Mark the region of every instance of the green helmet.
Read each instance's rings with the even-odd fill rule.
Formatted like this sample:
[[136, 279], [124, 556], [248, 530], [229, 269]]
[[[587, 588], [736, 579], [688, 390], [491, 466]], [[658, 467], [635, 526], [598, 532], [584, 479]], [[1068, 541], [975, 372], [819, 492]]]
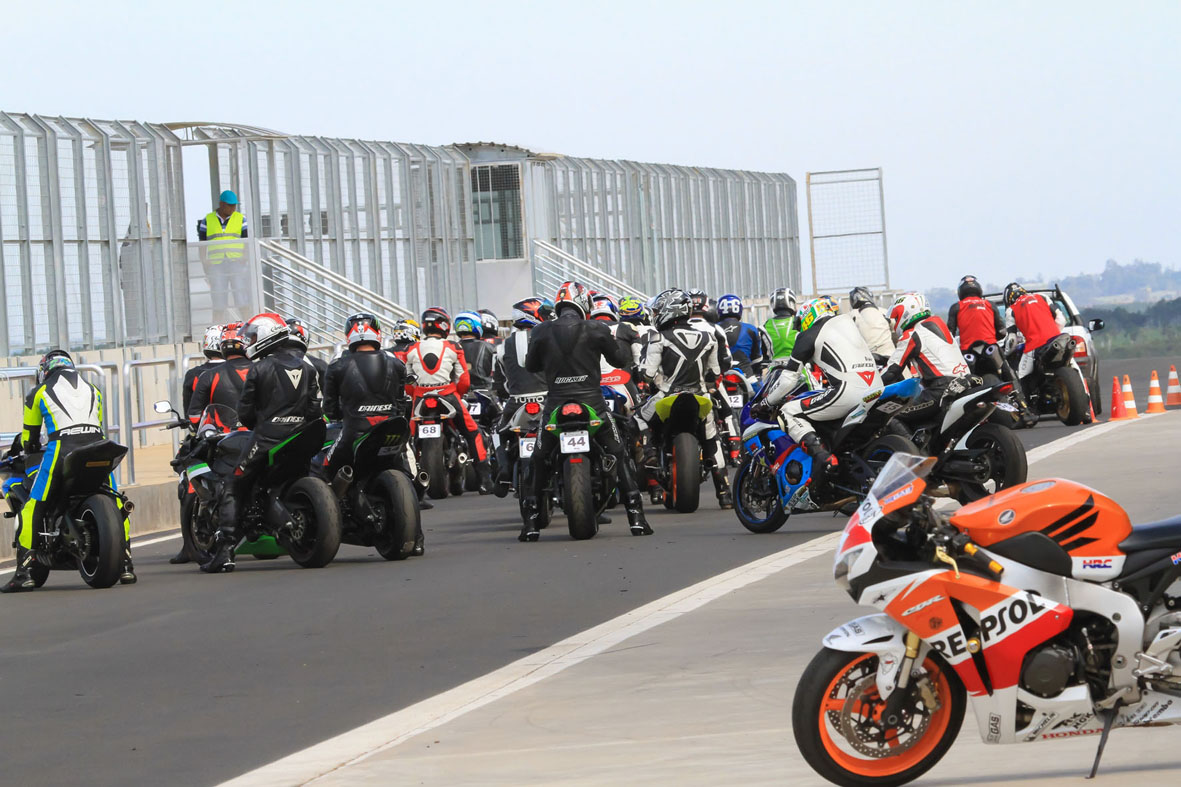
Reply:
[[823, 296], [807, 302], [801, 307], [798, 313], [798, 317], [801, 331], [806, 331], [819, 320], [824, 317], [839, 314], [839, 307], [834, 299], [828, 296]]

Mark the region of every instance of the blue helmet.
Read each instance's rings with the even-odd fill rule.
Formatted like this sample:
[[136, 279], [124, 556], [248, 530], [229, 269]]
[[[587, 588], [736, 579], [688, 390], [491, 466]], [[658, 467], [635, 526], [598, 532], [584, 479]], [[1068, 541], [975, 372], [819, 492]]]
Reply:
[[718, 314], [721, 318], [733, 317], [737, 319], [741, 319], [743, 312], [743, 305], [742, 300], [739, 296], [732, 294], [727, 294], [719, 298], [716, 306]]
[[453, 329], [456, 334], [472, 334], [478, 338], [482, 337], [483, 331], [483, 324], [482, 315], [476, 312], [469, 311], [465, 311], [457, 314], [453, 322]]

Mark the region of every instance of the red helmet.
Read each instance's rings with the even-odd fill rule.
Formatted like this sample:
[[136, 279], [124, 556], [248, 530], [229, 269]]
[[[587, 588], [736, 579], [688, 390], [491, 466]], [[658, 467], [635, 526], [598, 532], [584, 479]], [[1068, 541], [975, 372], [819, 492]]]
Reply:
[[253, 359], [261, 357], [277, 348], [290, 337], [290, 330], [283, 317], [275, 313], [261, 313], [251, 318], [243, 327], [241, 333], [247, 357]]
[[234, 354], [241, 355], [245, 355], [245, 346], [241, 331], [243, 324], [242, 322], [233, 322], [225, 325], [220, 337], [220, 348], [223, 355]]
[[289, 329], [289, 338], [302, 344], [305, 351], [309, 345], [309, 332], [300, 319], [292, 317], [287, 319], [286, 323]]
[[422, 312], [422, 330], [425, 335], [436, 335], [444, 338], [448, 336], [451, 330], [451, 319], [448, 313], [443, 309], [439, 307], [431, 307]]
[[560, 312], [564, 305], [575, 308], [579, 311], [582, 318], [586, 318], [592, 309], [591, 292], [587, 286], [579, 282], [567, 281], [560, 286], [555, 297], [555, 310]]

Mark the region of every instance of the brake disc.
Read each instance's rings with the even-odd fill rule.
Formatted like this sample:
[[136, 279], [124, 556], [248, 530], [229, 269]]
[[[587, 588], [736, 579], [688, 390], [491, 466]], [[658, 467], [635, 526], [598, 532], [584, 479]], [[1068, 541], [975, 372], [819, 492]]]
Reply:
[[[856, 707], [863, 704], [862, 698], [876, 690], [876, 675], [871, 674], [855, 685], [849, 693], [839, 716], [839, 726], [842, 736], [856, 752], [867, 757], [878, 759], [899, 755], [913, 747], [924, 735], [929, 725], [931, 713], [927, 712], [918, 717], [917, 727], [913, 723], [916, 718], [913, 707], [903, 707], [900, 712], [903, 721], [895, 729], [900, 731], [897, 745], [891, 746], [885, 742], [885, 735], [889, 730], [881, 725], [880, 720], [865, 718], [855, 712]], [[902, 740], [903, 732], [907, 737]], [[879, 700], [884, 707], [884, 701]]]

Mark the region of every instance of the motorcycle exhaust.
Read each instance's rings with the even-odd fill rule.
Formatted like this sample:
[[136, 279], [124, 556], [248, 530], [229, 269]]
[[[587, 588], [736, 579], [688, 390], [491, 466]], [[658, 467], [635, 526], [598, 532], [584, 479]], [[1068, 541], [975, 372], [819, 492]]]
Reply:
[[428, 486], [430, 478], [429, 474], [424, 471], [419, 471], [415, 477], [415, 481], [418, 486], [423, 487]]
[[465, 453], [461, 453], [457, 455], [457, 462], [462, 465], [462, 464], [466, 464], [469, 462], [469, 458]]
[[354, 479], [354, 473], [350, 465], [341, 468], [331, 482], [331, 486], [332, 490], [338, 499], [343, 499], [352, 483]]

